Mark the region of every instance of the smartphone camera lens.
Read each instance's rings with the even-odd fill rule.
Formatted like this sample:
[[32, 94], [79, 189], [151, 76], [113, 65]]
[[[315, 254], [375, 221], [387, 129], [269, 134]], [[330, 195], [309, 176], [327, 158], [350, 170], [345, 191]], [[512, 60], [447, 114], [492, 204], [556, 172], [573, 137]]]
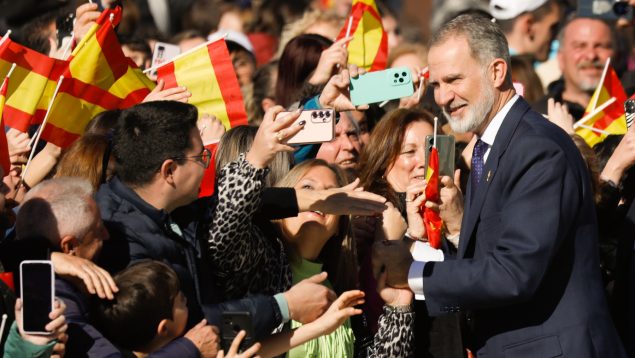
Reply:
[[618, 16], [624, 16], [628, 14], [630, 7], [630, 6], [627, 1], [616, 1], [613, 5], [613, 12]]
[[402, 76], [404, 77], [408, 75], [407, 74], [406, 72], [402, 72]]
[[403, 83], [404, 81], [403, 77], [402, 79], [401, 77], [399, 80], [400, 83]]
[[313, 112], [312, 115], [313, 118], [317, 118], [317, 113], [315, 112]]
[[330, 117], [331, 116], [331, 112], [326, 112], [325, 116], [326, 114], [326, 117]]
[[399, 76], [398, 72], [397, 74], [396, 72], [394, 75], [395, 78], [398, 78]]
[[322, 118], [324, 117], [324, 114], [321, 110], [319, 113], [319, 117]]

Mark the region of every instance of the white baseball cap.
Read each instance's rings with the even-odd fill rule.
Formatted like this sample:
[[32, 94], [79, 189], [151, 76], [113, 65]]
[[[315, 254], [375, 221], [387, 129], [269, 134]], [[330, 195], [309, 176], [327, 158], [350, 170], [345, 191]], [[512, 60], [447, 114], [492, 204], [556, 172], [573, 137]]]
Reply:
[[532, 11], [538, 8], [547, 2], [549, 0], [490, 0], [489, 9], [490, 12], [493, 17], [499, 20], [507, 20], [512, 19], [523, 13]]

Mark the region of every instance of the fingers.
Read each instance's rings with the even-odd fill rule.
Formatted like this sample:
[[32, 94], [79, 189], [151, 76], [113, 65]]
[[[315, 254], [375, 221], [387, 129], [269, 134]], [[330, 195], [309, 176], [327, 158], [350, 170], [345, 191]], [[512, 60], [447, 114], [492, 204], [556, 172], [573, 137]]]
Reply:
[[229, 350], [228, 351], [228, 356], [236, 355], [238, 352], [239, 347], [242, 340], [246, 335], [246, 331], [242, 330], [236, 335], [236, 336], [233, 340]]
[[330, 47], [336, 47], [340, 48], [347, 44], [355, 38], [352, 36], [348, 36], [350, 37], [345, 37], [333, 43], [334, 44]]
[[[455, 183], [454, 179], [448, 176], [443, 176], [439, 178], [442, 186], [448, 189], [452, 189], [455, 185]], [[456, 177], [456, 170], [455, 172], [455, 179]]]
[[106, 295], [104, 290], [101, 284], [100, 285], [101, 282], [97, 274], [90, 268], [86, 266], [82, 266], [82, 268], [86, 274], [86, 280], [90, 281], [90, 284], [93, 288], [93, 294], [96, 292], [99, 297], [102, 298], [106, 298]]
[[199, 323], [194, 326], [193, 329], [195, 328], [199, 329], [205, 327], [207, 325], [207, 321], [206, 319], [202, 319]]
[[243, 357], [251, 357], [255, 355], [260, 349], [261, 348], [261, 344], [260, 343], [256, 343], [253, 345], [245, 351], [242, 354]]
[[327, 279], [327, 275], [328, 276], [327, 272], [321, 272], [321, 273], [314, 275], [306, 279], [309, 282], [316, 283], [320, 283]]
[[332, 290], [329, 289], [327, 292], [327, 298], [329, 302], [334, 302], [337, 298], [337, 297], [336, 293]]
[[341, 189], [344, 191], [348, 191], [357, 189], [360, 182], [360, 179], [358, 178], [357, 177], [354, 181], [349, 184], [342, 187]]
[[159, 94], [160, 100], [170, 100], [174, 101], [187, 102], [188, 98], [191, 97], [191, 93], [187, 89], [186, 87], [180, 86], [179, 87], [175, 87], [163, 90]]
[[460, 187], [461, 179], [461, 171], [460, 169], [456, 169], [454, 173], [454, 185], [458, 188]]
[[277, 105], [276, 105], [267, 110], [263, 118], [263, 121], [261, 125], [262, 128], [262, 124], [269, 124], [275, 122], [273, 121], [277, 122], [277, 118], [278, 114], [285, 111], [284, 107]]

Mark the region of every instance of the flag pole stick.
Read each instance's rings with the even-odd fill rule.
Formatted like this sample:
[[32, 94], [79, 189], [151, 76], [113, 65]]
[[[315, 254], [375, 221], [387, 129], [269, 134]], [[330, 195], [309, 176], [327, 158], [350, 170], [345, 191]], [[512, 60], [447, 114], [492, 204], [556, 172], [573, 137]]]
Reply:
[[67, 43], [65, 46], [65, 48], [62, 56], [62, 60], [66, 60], [69, 54], [70, 49], [73, 42], [74, 34], [72, 31], [70, 35], [71, 37], [71, 38]]
[[602, 87], [603, 86], [611, 59], [612, 58], [608, 57], [605, 64], [601, 78], [601, 79], [593, 95], [595, 97], [593, 105], [591, 108], [593, 110], [596, 108], [598, 99], [599, 99], [599, 93], [596, 97], [596, 92], [598, 92], [598, 89]]
[[0, 40], [0, 45], [2, 45], [9, 37], [12, 32], [13, 31], [9, 29], [5, 34]]
[[2, 316], [2, 320], [0, 326], [0, 342], [1, 342], [5, 327], [7, 319], [7, 314], [3, 314]]
[[429, 71], [427, 65], [419, 74], [420, 83], [419, 84], [417, 99], [417, 102], [420, 102], [422, 95], [424, 82], [425, 80], [425, 74]]
[[579, 127], [594, 117], [599, 113], [605, 109], [616, 101], [616, 97], [611, 97], [611, 98], [598, 107], [596, 108], [591, 112], [576, 122], [574, 123], [573, 128], [575, 129]]
[[183, 57], [190, 54], [191, 53], [198, 50], [203, 47], [205, 47], [214, 42], [224, 39], [228, 36], [228, 33], [225, 33], [224, 35], [218, 38], [215, 38], [197, 46], [187, 51], [176, 56], [169, 61], [165, 62], [154, 67], [149, 68], [142, 71], [145, 74], [154, 71], [163, 66], [174, 61]]
[[12, 65], [9, 71], [6, 76], [6, 78], [10, 78], [12, 74], [16, 67], [16, 63], [12, 63]]
[[353, 20], [353, 16], [350, 16], [349, 19], [347, 27], [346, 34], [345, 38], [347, 38], [351, 35], [350, 34], [352, 27]]
[[438, 117], [435, 116], [434, 119], [434, 124], [433, 141], [433, 148], [437, 148], [437, 137], [438, 121]]
[[595, 132], [599, 134], [608, 135], [612, 134], [608, 132], [603, 130], [592, 127], [587, 125], [582, 124], [578, 127], [582, 128], [587, 129], [591, 131]]
[[44, 127], [46, 124], [48, 119], [55, 99], [58, 93], [64, 78], [63, 74], [59, 79], [56, 87], [52, 97], [50, 101], [44, 118], [42, 123], [36, 136], [34, 136], [35, 140], [32, 146], [32, 148], [24, 170], [21, 176], [21, 182], [23, 182], [25, 178], [31, 163], [38, 143]]

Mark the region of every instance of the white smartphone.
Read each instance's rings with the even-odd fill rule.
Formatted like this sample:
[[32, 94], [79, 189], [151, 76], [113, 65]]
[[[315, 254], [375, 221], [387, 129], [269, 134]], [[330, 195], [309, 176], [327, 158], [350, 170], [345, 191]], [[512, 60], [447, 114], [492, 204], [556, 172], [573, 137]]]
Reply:
[[[287, 144], [299, 145], [300, 144], [308, 144], [328, 142], [334, 139], [335, 131], [335, 124], [336, 126], [335, 111], [332, 109], [320, 109], [318, 110], [308, 110], [302, 111], [299, 117], [291, 126], [298, 125], [298, 122], [305, 121], [305, 125], [303, 129], [295, 135], [287, 139]], [[290, 114], [292, 112], [281, 112], [276, 116], [276, 120], [284, 117]]]
[[[162, 64], [171, 60], [180, 54], [180, 47], [169, 43], [160, 42], [156, 42], [154, 47], [151, 68], [154, 68]], [[157, 76], [156, 70], [152, 72], [152, 76]]]
[[45, 327], [50, 321], [49, 314], [53, 310], [55, 293], [54, 280], [54, 270], [51, 261], [41, 260], [27, 260], [20, 263], [20, 296], [23, 302], [22, 313], [23, 330], [28, 334], [41, 335], [47, 335], [51, 333], [46, 331]]

